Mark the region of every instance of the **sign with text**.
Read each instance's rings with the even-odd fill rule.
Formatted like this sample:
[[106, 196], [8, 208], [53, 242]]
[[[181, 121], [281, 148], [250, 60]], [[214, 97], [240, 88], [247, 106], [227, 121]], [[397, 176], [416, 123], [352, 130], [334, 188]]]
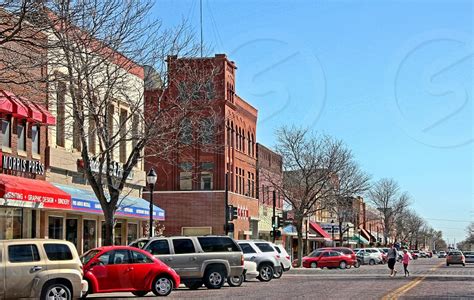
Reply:
[[[123, 175], [124, 170], [123, 168], [123, 164], [115, 161], [112, 161], [109, 166], [108, 170], [110, 175], [116, 178], [121, 178]], [[94, 173], [103, 173], [103, 171], [101, 172], [100, 163], [99, 159], [95, 157], [91, 157], [90, 160], [90, 167], [92, 172]], [[128, 181], [129, 180], [133, 179], [134, 174], [132, 170], [127, 177]], [[82, 159], [78, 160], [80, 166], [83, 167], [84, 164]], [[105, 162], [103, 168], [105, 169]]]
[[37, 160], [31, 160], [23, 158], [18, 157], [14, 157], [2, 154], [0, 153], [1, 157], [0, 161], [2, 170], [17, 171], [15, 172], [29, 173], [37, 175], [44, 175], [45, 169], [44, 164]]

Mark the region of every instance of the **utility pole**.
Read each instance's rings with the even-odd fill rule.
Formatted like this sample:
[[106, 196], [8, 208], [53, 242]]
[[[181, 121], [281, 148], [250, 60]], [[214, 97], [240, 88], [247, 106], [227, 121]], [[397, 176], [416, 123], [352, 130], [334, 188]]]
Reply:
[[278, 224], [277, 225], [276, 214], [276, 192], [277, 191], [273, 190], [273, 206], [272, 225], [272, 229], [273, 233], [272, 235], [273, 243], [275, 243], [276, 237], [276, 228]]
[[227, 236], [229, 232], [228, 228], [229, 222], [229, 216], [228, 197], [228, 172], [226, 172], [225, 177], [225, 226], [225, 233]]

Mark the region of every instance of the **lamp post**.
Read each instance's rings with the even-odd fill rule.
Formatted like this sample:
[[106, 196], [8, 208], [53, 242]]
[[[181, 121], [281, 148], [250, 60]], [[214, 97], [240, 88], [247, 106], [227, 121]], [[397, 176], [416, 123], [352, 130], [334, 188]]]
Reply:
[[334, 234], [334, 220], [331, 220], [331, 227], [332, 237], [332, 241], [333, 247], [335, 247]]
[[154, 187], [157, 179], [157, 175], [153, 168], [151, 168], [148, 173], [147, 176], [147, 183], [150, 189], [149, 213], [149, 238], [153, 237], [153, 199]]

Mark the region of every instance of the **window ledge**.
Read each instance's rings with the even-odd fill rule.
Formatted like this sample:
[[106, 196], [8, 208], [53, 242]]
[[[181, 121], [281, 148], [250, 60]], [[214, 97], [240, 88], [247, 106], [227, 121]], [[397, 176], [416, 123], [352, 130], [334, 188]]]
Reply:
[[18, 156], [27, 157], [27, 152], [23, 150], [17, 150], [17, 154]]
[[41, 155], [36, 153], [32, 153], [32, 158], [38, 160], [42, 159], [41, 158]]
[[12, 153], [12, 149], [9, 147], [3, 146], [2, 148], [2, 152], [8, 153], [11, 154]]

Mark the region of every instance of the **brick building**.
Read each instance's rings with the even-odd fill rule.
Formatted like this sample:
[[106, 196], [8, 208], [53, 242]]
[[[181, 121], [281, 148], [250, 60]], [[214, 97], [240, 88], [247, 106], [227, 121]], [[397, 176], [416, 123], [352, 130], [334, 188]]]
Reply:
[[282, 216], [283, 202], [283, 196], [278, 190], [273, 187], [277, 186], [281, 186], [283, 182], [282, 163], [282, 157], [270, 149], [259, 143], [257, 143], [257, 187], [258, 185], [257, 197], [259, 201], [259, 211], [258, 238], [267, 240], [271, 240], [270, 232], [272, 231], [273, 201], [273, 191], [275, 191], [275, 216]]
[[[256, 235], [259, 214], [256, 190], [256, 132], [257, 110], [236, 94], [235, 87], [236, 65], [223, 54], [218, 54], [214, 57], [200, 58], [178, 58], [172, 55], [168, 60], [168, 84], [165, 91], [165, 103], [171, 99], [180, 99], [184, 101], [200, 101], [202, 97], [210, 97], [209, 111], [213, 110], [215, 123], [209, 133], [215, 145], [211, 149], [203, 146], [204, 140], [197, 138], [198, 128], [185, 127], [186, 121], [176, 125], [183, 127], [180, 133], [188, 133], [176, 138], [178, 144], [165, 159], [148, 157], [145, 163], [147, 169], [154, 168], [159, 175], [153, 201], [167, 212], [167, 218], [164, 223], [166, 235], [223, 234], [225, 219], [226, 173], [228, 177], [228, 204], [238, 208], [238, 218], [233, 221], [235, 228], [233, 235], [236, 238], [248, 238]], [[146, 110], [157, 109], [156, 101], [161, 90], [148, 89], [145, 94]], [[201, 86], [205, 91], [198, 90], [192, 93], [191, 100], [182, 92], [190, 86]], [[193, 74], [203, 73], [202, 77], [209, 76], [207, 80], [199, 85], [192, 81]], [[208, 111], [196, 110], [191, 113], [206, 119]], [[145, 151], [149, 156], [153, 150], [148, 147]]]

